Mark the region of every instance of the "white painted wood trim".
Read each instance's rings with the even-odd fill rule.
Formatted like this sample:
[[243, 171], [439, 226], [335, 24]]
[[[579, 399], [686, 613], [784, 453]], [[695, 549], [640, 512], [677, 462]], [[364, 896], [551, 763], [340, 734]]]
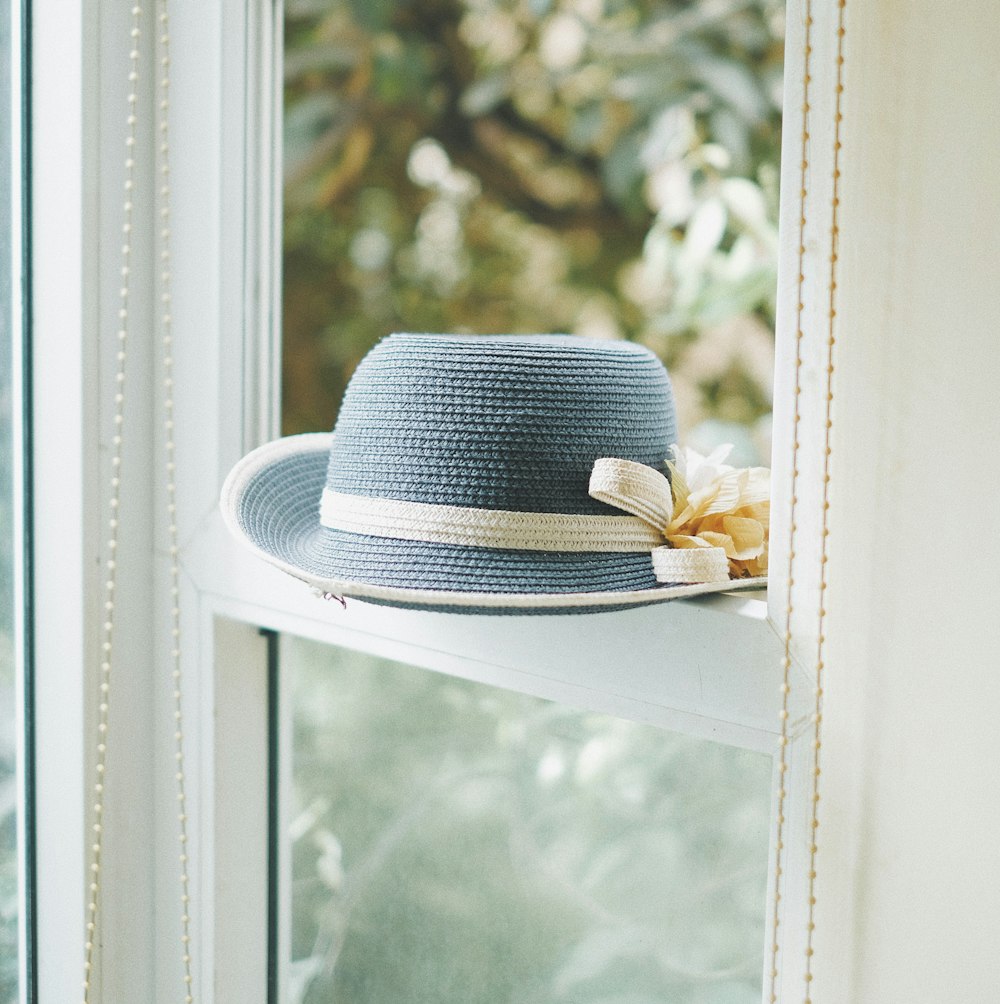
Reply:
[[212, 887], [202, 886], [217, 922], [206, 926], [202, 947], [205, 957], [215, 960], [205, 998], [220, 1004], [263, 1004], [266, 1000], [268, 953], [268, 829], [266, 825], [268, 804], [268, 691], [266, 642], [256, 627], [219, 618], [207, 606], [202, 617], [202, 655], [214, 667], [215, 691], [205, 708], [211, 708], [211, 724], [205, 723], [213, 738], [212, 750], [202, 758], [202, 783], [212, 796], [204, 800], [205, 828], [212, 834], [212, 846], [205, 849], [206, 859], [211, 859]]
[[[84, 763], [85, 695], [94, 676], [85, 654], [94, 638], [86, 543], [92, 532], [82, 534], [91, 486], [84, 473], [97, 454], [90, 418], [93, 406], [90, 382], [83, 375], [93, 370], [92, 340], [67, 336], [67, 332], [93, 332], [95, 307], [92, 261], [95, 204], [80, 167], [94, 147], [86, 110], [94, 104], [93, 75], [86, 66], [93, 60], [95, 41], [83, 7], [59, 11], [51, 7], [32, 11], [32, 201], [34, 480], [33, 506], [35, 615], [36, 836], [39, 994], [46, 1002], [77, 999], [82, 975], [85, 872], [85, 767]], [[69, 93], [81, 95], [77, 103], [66, 101]]]
[[236, 458], [280, 434], [281, 322], [281, 138], [283, 103], [283, 5], [269, 0], [223, 0], [221, 37], [222, 55], [218, 95], [222, 108], [219, 139], [212, 150], [220, 159], [218, 245], [225, 253], [218, 263], [220, 357], [240, 369], [219, 371], [219, 413], [241, 419], [222, 423], [220, 483]]
[[294, 776], [295, 770], [294, 747], [294, 674], [280, 671], [281, 653], [281, 640], [279, 635], [277, 656], [279, 661], [276, 685], [278, 703], [277, 714], [272, 709], [272, 721], [277, 721], [277, 734], [271, 737], [277, 754], [277, 777], [271, 780], [277, 785], [277, 809], [278, 827], [276, 860], [274, 864], [274, 880], [277, 884], [278, 907], [274, 921], [277, 925], [276, 938], [277, 951], [276, 968], [277, 1001], [287, 1001], [293, 961], [292, 940], [293, 897], [285, 893], [292, 888], [292, 875], [293, 842], [291, 835], [295, 814], [301, 810], [295, 803]]
[[[774, 812], [763, 999], [769, 1001], [773, 944], [777, 938], [775, 994], [781, 1004], [800, 1004], [808, 995], [805, 972], [809, 888], [808, 884], [814, 728], [808, 716], [814, 711], [823, 531], [823, 494], [829, 322], [829, 296], [835, 130], [834, 126], [838, 8], [837, 2], [789, 0], [786, 13], [786, 43], [774, 406], [769, 606], [769, 618], [779, 639], [789, 632], [793, 713], [789, 730], [787, 798], [784, 805], [785, 827], [778, 932], [772, 927], [777, 806]], [[806, 17], [811, 12], [808, 101], [809, 105], [804, 205], [801, 197], [803, 148], [802, 110], [805, 99]], [[794, 454], [797, 458], [793, 580], [789, 582]], [[802, 339], [798, 338], [800, 293]], [[804, 251], [800, 276], [800, 236]], [[781, 700], [774, 696], [775, 717]]]
[[812, 0], [812, 40], [809, 129], [803, 263], [800, 391], [796, 397], [796, 362], [801, 139], [806, 0], [789, 0], [787, 11], [786, 59], [781, 190], [779, 281], [777, 313], [772, 484], [769, 613], [777, 632], [783, 636], [787, 621], [789, 532], [795, 409], [798, 404], [799, 430], [795, 581], [791, 592], [793, 655], [810, 674], [815, 660], [822, 508], [822, 482], [826, 396], [830, 234], [832, 219], [833, 126], [835, 74], [836, 4]]
[[817, 955], [816, 1001], [927, 1003], [1000, 1000], [1000, 879], [997, 709], [1000, 705], [1000, 535], [997, 531], [1000, 352], [996, 335], [1000, 306], [1000, 240], [999, 21], [994, 4], [849, 0], [847, 14], [842, 276], [834, 425], [828, 648]]

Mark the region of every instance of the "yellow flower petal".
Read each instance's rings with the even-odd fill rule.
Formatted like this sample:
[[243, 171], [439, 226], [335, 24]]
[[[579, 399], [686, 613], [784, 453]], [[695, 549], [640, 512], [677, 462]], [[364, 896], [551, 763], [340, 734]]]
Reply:
[[769, 521], [770, 507], [769, 501], [746, 503], [742, 501], [740, 506], [733, 511], [732, 515], [742, 517], [753, 519], [757, 521], [766, 527]]
[[679, 510], [675, 510], [675, 516], [671, 521], [667, 528], [667, 533], [681, 532], [684, 528], [694, 525], [699, 518], [697, 510], [691, 503], [690, 496], [687, 501]]
[[704, 548], [714, 546], [702, 538], [697, 536], [683, 535], [668, 535], [667, 540], [670, 545], [677, 548]]
[[761, 556], [748, 562], [747, 567], [750, 574], [754, 576], [764, 576], [768, 574], [768, 556], [766, 551]]
[[742, 559], [754, 558], [763, 552], [765, 539], [763, 526], [757, 520], [732, 516], [724, 516], [723, 521], [724, 530], [732, 539], [734, 547], [734, 552], [731, 557]]
[[714, 483], [696, 491], [691, 493], [688, 498], [687, 508], [691, 510], [693, 515], [691, 518], [697, 518], [707, 512], [716, 501], [719, 493], [719, 486]]
[[733, 472], [714, 482], [711, 501], [707, 507], [703, 510], [705, 514], [714, 514], [728, 512], [738, 506], [741, 498], [740, 472]]
[[731, 574], [735, 577], [755, 577], [766, 576], [768, 572], [767, 553], [765, 552], [761, 556], [743, 561], [737, 560], [730, 560], [730, 566]]
[[686, 507], [690, 489], [684, 476], [675, 464], [669, 460], [666, 462], [670, 474], [671, 490], [674, 503], [674, 510], [672, 515], [675, 516]]
[[703, 531], [699, 533], [700, 539], [706, 540], [713, 546], [720, 547], [725, 551], [727, 558], [735, 558], [739, 555], [737, 555], [733, 540], [729, 534], [710, 531]]
[[692, 521], [689, 524], [688, 532], [697, 535], [701, 535], [706, 532], [725, 533], [724, 520], [724, 516], [720, 514], [707, 515]]
[[741, 505], [750, 505], [769, 502], [770, 496], [770, 471], [766, 468], [759, 467], [746, 469], [745, 473], [746, 477], [742, 492]]
[[732, 578], [767, 575], [770, 504], [770, 472], [765, 468], [735, 469], [722, 463], [724, 455], [718, 452], [707, 459], [691, 451], [674, 448], [672, 461], [668, 461], [674, 504], [672, 518], [666, 530], [667, 543], [680, 548], [721, 547], [728, 557]]

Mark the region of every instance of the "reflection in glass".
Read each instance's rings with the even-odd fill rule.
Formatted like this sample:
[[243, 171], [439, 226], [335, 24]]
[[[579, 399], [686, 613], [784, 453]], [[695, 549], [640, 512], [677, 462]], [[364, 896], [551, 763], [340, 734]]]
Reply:
[[0, 5], [0, 115], [0, 261], [0, 1002], [7, 1004], [18, 1000], [18, 925], [19, 921], [17, 760], [14, 641], [14, 546], [14, 499], [13, 466], [15, 443], [13, 407], [13, 341], [21, 335], [13, 301], [12, 219], [13, 189], [12, 117], [8, 114], [12, 106], [12, 40], [11, 5]]
[[291, 697], [291, 791], [282, 792], [292, 868], [278, 894], [291, 902], [290, 959], [285, 959], [285, 1002], [502, 1004], [758, 1004], [761, 992], [770, 774], [768, 757], [286, 636], [281, 642], [280, 669]]

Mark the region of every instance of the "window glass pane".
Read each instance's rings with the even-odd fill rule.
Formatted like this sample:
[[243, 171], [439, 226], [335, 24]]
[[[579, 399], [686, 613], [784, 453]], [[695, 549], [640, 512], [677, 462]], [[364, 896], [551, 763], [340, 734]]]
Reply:
[[16, 444], [13, 406], [14, 340], [20, 337], [20, 321], [14, 305], [12, 227], [18, 225], [18, 214], [12, 214], [14, 165], [12, 147], [12, 42], [11, 5], [0, 5], [0, 127], [0, 228], [0, 1003], [18, 1000], [19, 965], [18, 930], [19, 923], [17, 737], [15, 688], [18, 684], [15, 671], [14, 618], [19, 614], [14, 605], [14, 548], [21, 545], [14, 537], [14, 492], [13, 467]]
[[278, 884], [290, 930], [283, 937], [284, 1002], [378, 1004], [398, 1000], [439, 1004], [749, 1004], [761, 1001], [771, 758], [288, 636], [281, 639], [279, 670], [289, 697], [290, 749], [283, 806], [286, 873]]
[[672, 372], [682, 441], [707, 453], [718, 442], [734, 442], [733, 464], [769, 463], [784, 0], [756, 0], [727, 4], [694, 0], [453, 0], [409, 4], [347, 0], [285, 0], [283, 423], [285, 433], [330, 429], [353, 367], [377, 339], [392, 331], [557, 332], [637, 340], [657, 352]]

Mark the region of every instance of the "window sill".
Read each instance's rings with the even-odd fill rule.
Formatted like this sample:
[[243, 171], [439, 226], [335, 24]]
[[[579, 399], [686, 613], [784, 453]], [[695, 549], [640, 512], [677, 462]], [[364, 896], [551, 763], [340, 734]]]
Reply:
[[201, 611], [379, 655], [485, 683], [516, 688], [539, 697], [771, 753], [780, 724], [773, 708], [781, 679], [781, 646], [767, 616], [766, 592], [722, 594], [598, 614], [542, 616], [496, 616], [412, 611], [348, 600], [347, 607], [315, 597], [308, 588], [253, 557], [232, 540], [219, 517], [212, 516], [184, 550], [184, 565], [200, 598]]

